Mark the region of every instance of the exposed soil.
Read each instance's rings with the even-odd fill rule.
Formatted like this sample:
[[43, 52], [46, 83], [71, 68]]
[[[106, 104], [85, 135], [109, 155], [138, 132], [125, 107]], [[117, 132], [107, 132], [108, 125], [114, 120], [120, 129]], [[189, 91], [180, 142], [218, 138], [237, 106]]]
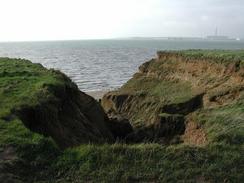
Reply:
[[182, 134], [182, 139], [184, 142], [185, 143], [192, 145], [203, 146], [207, 144], [207, 138], [206, 134], [201, 126], [197, 125], [197, 123], [191, 120], [190, 120], [186, 122], [186, 128], [184, 134], [183, 136]]
[[[107, 113], [112, 114], [121, 115], [129, 120], [134, 128], [136, 139], [151, 139], [167, 137], [171, 135], [172, 139], [178, 135], [182, 135], [181, 139], [186, 143], [193, 145], [203, 145], [207, 144], [207, 137], [204, 129], [191, 119], [190, 120], [191, 113], [201, 108], [212, 108], [227, 105], [240, 98], [240, 94], [244, 89], [243, 68], [240, 68], [240, 61], [229, 61], [225, 62], [216, 58], [198, 57], [200, 58], [189, 58], [177, 53], [167, 52], [159, 52], [158, 57], [143, 64], [139, 67], [139, 72], [133, 76], [130, 83], [136, 83], [128, 86], [132, 88], [140, 88], [139, 94], [132, 93], [123, 91], [123, 87], [115, 92], [110, 92], [105, 95], [102, 100], [102, 105]], [[177, 83], [187, 83], [191, 86], [192, 96], [187, 98], [184, 102], [176, 102], [170, 103], [159, 102], [159, 98], [153, 96], [153, 93], [148, 93], [148, 90], [144, 91], [143, 84], [137, 81], [143, 81], [147, 82], [147, 80], [141, 78], [153, 78], [155, 82], [165, 81], [170, 82], [177, 87]], [[158, 118], [161, 113], [168, 115], [183, 115], [186, 121], [171, 116]], [[179, 91], [175, 97], [178, 97], [180, 93], [184, 94], [185, 90], [179, 87]], [[165, 94], [162, 91], [162, 96]], [[174, 92], [171, 96], [174, 97]]]

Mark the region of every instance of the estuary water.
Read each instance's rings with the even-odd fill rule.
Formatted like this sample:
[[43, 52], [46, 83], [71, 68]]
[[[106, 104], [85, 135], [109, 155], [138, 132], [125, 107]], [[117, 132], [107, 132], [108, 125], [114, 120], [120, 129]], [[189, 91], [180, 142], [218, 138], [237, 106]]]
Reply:
[[78, 86], [81, 90], [87, 92], [92, 91], [109, 90], [119, 87], [131, 78], [141, 64], [156, 56], [156, 52], [159, 50], [172, 50], [195, 49], [244, 49], [244, 41], [184, 41], [162, 40], [82, 40], [80, 41], [63, 41], [41, 42], [24, 42], [0, 43], [0, 57], [24, 58], [36, 63], [40, 63], [46, 67], [49, 68], [59, 69], [71, 78]]

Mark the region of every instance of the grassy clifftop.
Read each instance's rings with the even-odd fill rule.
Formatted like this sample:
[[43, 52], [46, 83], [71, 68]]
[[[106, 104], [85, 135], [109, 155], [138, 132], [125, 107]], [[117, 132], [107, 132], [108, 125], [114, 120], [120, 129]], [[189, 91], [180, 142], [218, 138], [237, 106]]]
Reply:
[[[106, 123], [107, 117], [103, 110], [97, 101], [91, 97], [79, 91], [77, 86], [66, 76], [61, 72], [53, 70], [48, 70], [39, 64], [34, 64], [29, 61], [18, 59], [0, 58], [0, 152], [0, 183], [10, 174], [10, 178], [15, 180], [15, 175], [18, 177], [30, 175], [37, 170], [38, 166], [44, 168], [44, 164], [51, 160], [49, 157], [54, 158], [61, 149], [89, 143], [103, 143], [113, 141], [112, 135], [107, 127]], [[35, 158], [35, 163], [26, 159], [30, 157]], [[23, 160], [21, 156], [26, 156]], [[32, 166], [32, 163], [37, 164]]]
[[0, 63], [0, 92], [1, 90], [0, 97], [1, 102], [0, 109], [0, 114], [1, 118], [6, 118], [10, 117], [12, 109], [25, 104], [31, 105], [35, 105], [41, 102], [42, 99], [48, 99], [42, 95], [47, 95], [48, 93], [45, 94], [44, 85], [61, 84], [60, 80], [57, 78], [58, 76], [55, 71], [51, 72], [48, 71], [41, 66], [37, 64], [33, 64], [30, 62], [25, 60], [15, 59], [11, 60], [7, 58], [1, 58]]
[[[167, 133], [164, 129], [173, 124], [179, 127], [175, 132], [178, 135], [183, 135], [181, 139], [190, 143], [195, 141], [197, 128], [204, 128], [201, 136], [203, 142], [219, 140], [233, 140], [233, 142], [242, 144], [244, 141], [244, 123], [243, 118], [244, 96], [244, 69], [242, 65], [243, 59], [244, 51], [233, 51], [188, 50], [184, 51], [166, 51], [158, 52], [158, 57], [140, 66], [139, 71], [126, 84], [116, 91], [111, 92], [104, 96], [102, 103], [106, 111], [112, 115], [119, 114], [130, 119], [135, 129], [141, 130], [141, 128], [150, 131], [149, 136], [145, 134], [146, 138], [158, 139], [158, 135], [164, 138]], [[176, 117], [183, 114], [185, 127], [181, 127], [175, 124], [183, 123], [182, 117]], [[182, 131], [188, 132], [185, 135]]]
[[229, 64], [240, 64], [241, 68], [242, 67], [244, 66], [244, 54], [243, 50], [234, 50], [236, 51], [230, 50], [185, 50], [181, 51], [160, 51], [157, 53], [160, 59], [165, 56], [168, 55], [168, 56], [171, 55], [183, 57], [190, 60], [197, 59], [205, 59], [211, 62], [212, 61], [215, 63], [228, 65]]
[[[121, 143], [109, 144], [101, 142], [97, 144], [85, 144], [81, 139], [87, 138], [93, 140], [111, 137], [102, 124], [106, 122], [106, 116], [95, 100], [77, 90], [76, 86], [64, 75], [58, 71], [48, 70], [37, 64], [33, 64], [29, 61], [4, 58], [0, 59], [0, 176], [0, 182], [135, 182], [242, 182], [244, 178], [243, 158], [244, 117], [243, 76], [240, 68], [234, 69], [230, 65], [212, 64], [198, 64], [196, 59], [186, 59], [173, 57], [155, 59], [142, 65], [139, 72], [119, 90], [107, 94], [103, 102], [114, 111], [129, 118], [135, 129], [139, 128], [138, 138], [145, 128], [144, 124], [148, 124], [146, 131], [149, 135], [157, 133], [152, 139], [154, 143], [139, 143], [125, 144]], [[62, 144], [65, 140], [75, 146], [62, 150]], [[164, 143], [167, 136], [174, 137], [174, 142]], [[155, 144], [154, 138], [162, 137], [161, 134], [165, 136]], [[238, 55], [243, 53], [239, 51], [232, 54]], [[62, 140], [57, 140], [59, 136], [63, 134]], [[77, 121], [84, 121], [81, 126]], [[83, 145], [77, 145], [79, 141]], [[82, 117], [77, 114], [83, 113]], [[52, 124], [63, 124], [60, 126]]]
[[101, 139], [109, 139], [111, 135], [105, 124], [106, 116], [99, 104], [91, 97], [79, 91], [77, 86], [66, 76], [61, 72], [53, 70], [47, 70], [39, 64], [33, 64], [29, 61], [4, 58], [0, 60], [0, 101], [0, 118], [6, 122], [10, 122], [13, 120], [21, 120], [26, 127], [33, 131], [53, 138], [60, 147], [69, 147], [80, 144], [84, 142], [98, 142], [103, 140]]

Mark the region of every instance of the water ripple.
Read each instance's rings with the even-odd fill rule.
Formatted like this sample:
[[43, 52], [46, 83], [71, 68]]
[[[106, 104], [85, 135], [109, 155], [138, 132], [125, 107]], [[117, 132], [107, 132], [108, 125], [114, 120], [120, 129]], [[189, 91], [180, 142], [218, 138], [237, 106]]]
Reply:
[[139, 65], [153, 57], [157, 50], [182, 49], [191, 49], [195, 48], [210, 49], [244, 49], [244, 42], [211, 42], [169, 41], [149, 40], [145, 41], [137, 40], [139, 41], [125, 40], [121, 41], [109, 40], [104, 41], [66, 41], [52, 42], [0, 43], [0, 57], [6, 57], [25, 58], [34, 62], [43, 64], [45, 67], [58, 69], [66, 74], [75, 82], [81, 90], [86, 91], [107, 90], [119, 87], [123, 84], [136, 72]]

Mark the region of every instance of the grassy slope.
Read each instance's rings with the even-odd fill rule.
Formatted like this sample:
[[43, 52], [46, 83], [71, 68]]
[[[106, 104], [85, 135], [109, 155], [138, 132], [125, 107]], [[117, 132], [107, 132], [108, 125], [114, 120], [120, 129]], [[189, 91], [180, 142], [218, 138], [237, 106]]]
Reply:
[[39, 103], [43, 100], [45, 100], [49, 97], [53, 97], [48, 91], [45, 86], [50, 85], [62, 85], [65, 81], [62, 80], [62, 75], [55, 71], [48, 70], [43, 67], [39, 64], [32, 64], [30, 61], [18, 59], [0, 58], [0, 116], [1, 134], [0, 139], [1, 145], [6, 144], [17, 144], [15, 145], [23, 144], [27, 141], [31, 142], [33, 140], [39, 139], [40, 136], [36, 134], [30, 133], [22, 124], [13, 114], [14, 110], [24, 105], [34, 105]]
[[[204, 127], [206, 132], [207, 132], [209, 141], [231, 141], [231, 143], [244, 144], [244, 93], [242, 90], [241, 95], [237, 103], [226, 106], [219, 107], [211, 109], [202, 109], [194, 114], [195, 122], [199, 123], [199, 125]], [[142, 74], [138, 73], [117, 91], [119, 93], [127, 93], [135, 95], [146, 95], [141, 102], [148, 102], [157, 100], [160, 106], [170, 103], [178, 103], [186, 101], [193, 97], [199, 90], [191, 88], [191, 84], [186, 82], [168, 81], [151, 77], [146, 77]], [[230, 63], [231, 60], [244, 62], [244, 51], [242, 50], [231, 51], [213, 50], [188, 50], [184, 51], [169, 51], [168, 53], [178, 54], [188, 58], [189, 59], [195, 59], [199, 58], [204, 59], [217, 59], [213, 62], [226, 63]], [[150, 66], [150, 70], [155, 73], [159, 71], [161, 76], [167, 75], [168, 70], [165, 69], [165, 65], [160, 62], [149, 62]], [[143, 111], [138, 115], [141, 116], [146, 115], [145, 110], [141, 110]], [[223, 90], [218, 92], [224, 92]]]
[[[135, 76], [119, 89], [118, 93], [127, 93], [137, 95], [143, 95], [147, 94], [150, 96], [156, 97], [164, 103], [178, 103], [183, 102], [189, 99], [199, 92], [199, 91], [192, 88], [190, 83], [173, 81], [160, 80], [150, 77], [144, 77], [142, 74], [138, 73]], [[167, 53], [173, 54], [177, 54], [187, 58], [188, 59], [211, 59], [208, 61], [212, 61], [216, 63], [228, 63], [236, 61], [240, 61], [241, 64], [244, 64], [244, 51], [242, 50], [231, 51], [225, 50], [226, 51], [220, 50], [186, 50], [182, 51], [170, 51]], [[161, 77], [167, 76], [168, 72], [172, 72], [164, 68], [167, 67], [161, 63], [163, 62], [150, 62], [148, 67], [150, 67], [150, 71], [157, 73], [159, 72]], [[171, 65], [170, 68], [171, 69], [175, 66]]]
[[244, 159], [241, 152], [244, 149], [240, 146], [221, 143], [212, 144], [205, 147], [192, 147], [184, 145], [170, 146], [168, 147], [155, 144], [149, 144], [127, 145], [120, 144], [95, 146], [96, 145], [84, 145], [72, 149], [68, 149], [63, 152], [60, 151], [51, 140], [30, 132], [24, 128], [20, 123], [16, 122], [5, 126], [1, 124], [1, 138], [3, 134], [3, 130], [7, 131], [6, 139], [10, 139], [18, 145], [18, 159], [12, 162], [13, 166], [9, 166], [7, 171], [24, 178], [23, 181], [47, 182], [84, 182], [88, 181], [97, 182], [103, 181], [108, 182], [127, 182], [131, 181], [146, 182], [156, 181], [163, 182], [173, 182], [180, 181], [195, 182], [201, 180], [208, 180], [211, 182], [225, 182], [223, 181], [240, 182], [243, 180], [243, 167]]
[[[131, 110], [133, 111], [133, 117], [131, 117], [134, 126], [139, 126], [144, 125], [144, 121], [152, 121], [155, 117], [155, 112], [161, 107], [167, 104], [173, 104], [182, 103], [187, 101], [194, 97], [198, 92], [191, 88], [191, 86], [189, 83], [166, 81], [153, 78], [145, 77], [138, 73], [117, 91], [118, 94], [126, 94], [133, 95], [139, 97], [140, 105], [137, 101], [133, 102], [133, 106]], [[149, 106], [153, 104], [153, 107]]]
[[243, 147], [244, 141], [244, 98], [243, 98], [237, 103], [217, 108], [209, 109], [204, 109], [196, 112], [195, 116], [195, 121], [205, 128], [204, 129], [207, 133], [209, 141], [216, 142], [223, 142], [227, 144], [233, 144], [242, 145]]
[[48, 97], [52, 97], [54, 96], [49, 96], [51, 92], [49, 92], [46, 86], [49, 85], [62, 85], [66, 82], [62, 74], [57, 71], [52, 70], [48, 70], [43, 67], [39, 64], [33, 64], [29, 61], [17, 59], [0, 58], [0, 118], [8, 116], [14, 108], [27, 104], [30, 105], [34, 105], [38, 103], [42, 100], [46, 100]]
[[[120, 92], [124, 93], [128, 93], [136, 95], [148, 95], [150, 99], [150, 97], [158, 98], [159, 101], [163, 103], [175, 103], [182, 102], [192, 97], [193, 95], [190, 84], [186, 83], [173, 83], [169, 81], [164, 81], [152, 78], [142, 77], [138, 73], [137, 79], [132, 79], [127, 82], [120, 90]], [[182, 91], [183, 90], [186, 92], [182, 93]], [[178, 89], [181, 88], [181, 90]]]
[[[20, 177], [31, 176], [33, 172], [29, 172], [31, 163], [22, 159], [21, 154], [27, 153], [29, 156], [34, 155], [40, 156], [44, 156], [46, 151], [50, 148], [53, 149], [57, 149], [52, 140], [35, 133], [30, 132], [23, 124], [13, 113], [14, 110], [24, 105], [28, 105], [30, 106], [35, 105], [48, 98], [53, 97], [45, 86], [49, 85], [61, 85], [66, 82], [64, 79], [62, 74], [56, 71], [46, 69], [39, 64], [33, 64], [29, 61], [25, 60], [17, 59], [0, 58], [0, 153], [4, 151], [5, 148], [12, 147], [17, 151], [17, 159], [13, 157], [12, 161], [6, 163], [5, 171], [10, 173], [11, 172], [15, 175], [19, 175]], [[43, 162], [36, 161], [38, 165]], [[47, 149], [45, 144], [50, 144]], [[40, 161], [45, 161], [46, 157]], [[4, 161], [0, 161], [1, 164]], [[20, 169], [17, 172], [16, 169]]]
[[[202, 124], [207, 131], [211, 143], [204, 147], [192, 147], [185, 145], [162, 146], [155, 144], [123, 145], [125, 144], [103, 145], [98, 146], [92, 145], [84, 145], [61, 152], [51, 139], [42, 136], [31, 132], [17, 119], [7, 122], [4, 118], [9, 115], [10, 109], [26, 102], [38, 102], [39, 86], [44, 83], [52, 83], [57, 81], [52, 73], [43, 70], [37, 65], [33, 65], [26, 61], [22, 60], [23, 66], [21, 70], [17, 60], [1, 59], [0, 74], [8, 77], [1, 77], [0, 112], [2, 120], [0, 120], [0, 152], [6, 147], [11, 145], [15, 147], [19, 157], [7, 165], [6, 171], [18, 176], [25, 182], [29, 181], [42, 182], [85, 182], [89, 180], [93, 182], [130, 182], [128, 181], [149, 182], [155, 181], [164, 182], [195, 182], [199, 181], [222, 182], [242, 182], [244, 179], [243, 171], [244, 172], [243, 142], [244, 132], [243, 128], [244, 120], [243, 116], [244, 104], [242, 101], [236, 104], [218, 109], [207, 110], [196, 114], [197, 121]], [[18, 73], [15, 79], [5, 72], [8, 68], [9, 72]], [[19, 84], [11, 84], [18, 80]], [[10, 87], [9, 92], [3, 92]], [[23, 67], [27, 69], [23, 73]], [[223, 136], [231, 138], [222, 138]]]

